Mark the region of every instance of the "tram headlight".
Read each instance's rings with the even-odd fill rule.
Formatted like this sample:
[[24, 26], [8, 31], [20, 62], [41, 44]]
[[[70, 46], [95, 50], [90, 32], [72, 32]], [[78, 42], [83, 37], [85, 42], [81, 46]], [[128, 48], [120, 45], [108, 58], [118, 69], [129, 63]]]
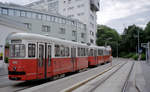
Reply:
[[13, 69], [15, 72], [17, 68], [14, 66]]

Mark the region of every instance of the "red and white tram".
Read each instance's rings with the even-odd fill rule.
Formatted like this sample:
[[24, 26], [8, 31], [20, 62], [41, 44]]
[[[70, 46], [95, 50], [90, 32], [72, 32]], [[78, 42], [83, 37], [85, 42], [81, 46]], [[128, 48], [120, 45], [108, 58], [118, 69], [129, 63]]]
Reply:
[[[100, 47], [96, 46], [88, 46], [85, 44], [69, 41], [59, 39], [40, 35], [39, 34], [23, 33], [15, 33], [17, 34], [12, 34], [9, 39], [10, 47], [10, 53], [8, 70], [9, 74], [9, 79], [14, 80], [23, 80], [21, 81], [40, 79], [44, 79], [53, 77], [61, 75], [70, 72], [74, 72], [88, 67], [88, 65], [97, 65], [105, 61], [109, 61], [110, 59], [108, 58], [112, 55], [109, 53], [105, 53], [106, 57], [104, 55], [104, 51], [109, 52], [111, 52], [111, 48]], [[96, 60], [95, 61], [95, 62], [92, 61]]]

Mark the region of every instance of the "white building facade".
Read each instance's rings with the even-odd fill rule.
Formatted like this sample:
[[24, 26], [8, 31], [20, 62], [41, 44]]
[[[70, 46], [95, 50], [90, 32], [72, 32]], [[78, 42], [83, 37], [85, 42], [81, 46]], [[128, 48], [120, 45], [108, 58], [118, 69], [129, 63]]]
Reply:
[[4, 66], [4, 62], [5, 56], [4, 57], [5, 51], [5, 45], [7, 44], [7, 40], [9, 36], [10, 35], [14, 33], [21, 32], [26, 32], [27, 29], [24, 27], [24, 25], [14, 22], [8, 21], [10, 20], [3, 18], [0, 14], [0, 68], [6, 67]]
[[[27, 5], [25, 6], [30, 7], [36, 9], [48, 11], [49, 12], [58, 13], [69, 18], [72, 18], [77, 19], [84, 23], [85, 25], [86, 23], [87, 34], [86, 32], [87, 38], [86, 36], [87, 42], [94, 44], [95, 44], [96, 40], [97, 24], [96, 22], [97, 18], [96, 12], [99, 11], [99, 0], [41, 0]], [[83, 35], [84, 37], [84, 34], [80, 34]]]

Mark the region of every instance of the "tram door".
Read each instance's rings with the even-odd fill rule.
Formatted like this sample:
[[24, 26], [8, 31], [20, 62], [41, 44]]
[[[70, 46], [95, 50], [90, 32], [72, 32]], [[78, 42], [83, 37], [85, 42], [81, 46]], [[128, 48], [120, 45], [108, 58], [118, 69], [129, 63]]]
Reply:
[[44, 74], [45, 76], [44, 72], [45, 68], [44, 69], [45, 61], [44, 63], [45, 59], [45, 44], [43, 43], [38, 43], [38, 59], [37, 68], [38, 76], [37, 74], [38, 79], [40, 79], [44, 78]]
[[94, 52], [94, 56], [96, 64], [98, 64], [98, 59], [97, 54], [97, 50], [95, 48]]
[[47, 55], [46, 59], [47, 58], [45, 66], [45, 78], [53, 76], [52, 75], [52, 69], [51, 64], [52, 50], [52, 45], [51, 44], [47, 44], [47, 50], [46, 48], [47, 52], [47, 53], [46, 57]]
[[76, 49], [77, 48], [73, 47], [71, 49], [71, 58], [73, 67], [73, 71], [77, 70], [76, 69]]

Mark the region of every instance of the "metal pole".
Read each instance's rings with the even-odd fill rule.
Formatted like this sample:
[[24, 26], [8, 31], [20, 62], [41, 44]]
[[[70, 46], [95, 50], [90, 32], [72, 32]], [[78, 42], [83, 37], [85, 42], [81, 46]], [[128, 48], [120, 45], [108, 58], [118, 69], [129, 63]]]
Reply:
[[138, 31], [138, 57], [139, 55], [139, 29]]
[[148, 61], [149, 64], [150, 60], [150, 42], [148, 42], [148, 51], [147, 49], [148, 53], [147, 51], [148, 57], [147, 55]]

